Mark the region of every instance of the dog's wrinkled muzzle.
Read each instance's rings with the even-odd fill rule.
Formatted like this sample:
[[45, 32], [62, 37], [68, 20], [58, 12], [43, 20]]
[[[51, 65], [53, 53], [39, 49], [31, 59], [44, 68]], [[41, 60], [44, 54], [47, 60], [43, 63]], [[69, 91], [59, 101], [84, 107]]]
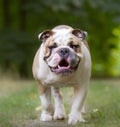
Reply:
[[63, 75], [71, 73], [75, 71], [76, 71], [80, 61], [80, 57], [78, 57], [75, 53], [71, 52], [70, 52], [68, 48], [62, 48], [58, 50], [57, 55], [56, 53], [57, 58], [54, 57], [54, 59], [50, 61], [53, 63], [57, 63], [56, 65], [54, 64], [56, 66], [51, 66], [50, 62], [48, 63], [50, 64], [48, 64], [52, 72], [55, 72], [57, 74], [63, 74]]

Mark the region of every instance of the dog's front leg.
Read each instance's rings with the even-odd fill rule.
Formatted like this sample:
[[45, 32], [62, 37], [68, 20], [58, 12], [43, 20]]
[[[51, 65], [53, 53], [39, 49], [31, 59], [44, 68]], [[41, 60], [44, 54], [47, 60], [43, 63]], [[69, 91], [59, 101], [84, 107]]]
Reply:
[[43, 121], [51, 121], [52, 120], [52, 116], [54, 111], [54, 108], [51, 102], [51, 88], [44, 88], [44, 89], [41, 95], [40, 94], [41, 103], [43, 110], [42, 111], [40, 120]]
[[71, 109], [71, 111], [69, 115], [68, 124], [72, 124], [73, 125], [77, 123], [78, 122], [84, 122], [85, 121], [82, 116], [82, 110], [84, 103], [84, 101], [86, 97], [87, 93], [87, 89], [88, 89], [85, 83], [84, 85], [80, 86], [75, 86], [74, 89], [74, 94], [73, 103]]
[[52, 87], [52, 91], [54, 98], [55, 104], [55, 108], [54, 117], [53, 115], [54, 120], [61, 119], [67, 118], [66, 117], [66, 115], [63, 102], [62, 95], [60, 92], [60, 88]]

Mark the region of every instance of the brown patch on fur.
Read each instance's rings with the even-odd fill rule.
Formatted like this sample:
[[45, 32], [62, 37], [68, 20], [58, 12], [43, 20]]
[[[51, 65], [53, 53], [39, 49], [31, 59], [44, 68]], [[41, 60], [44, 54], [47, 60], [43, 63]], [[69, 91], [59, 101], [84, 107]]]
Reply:
[[89, 51], [89, 46], [86, 40], [83, 40], [83, 41], [85, 45], [88, 49]]
[[52, 45], [54, 42], [54, 41], [53, 37], [49, 37], [46, 41], [45, 43], [44, 41], [44, 49], [45, 47], [44, 52], [44, 56], [46, 57], [50, 55], [50, 49], [48, 47]]
[[40, 50], [39, 48], [36, 54], [34, 59], [32, 68], [33, 76], [37, 81], [38, 82], [38, 86], [40, 94], [40, 95], [44, 94], [45, 88], [40, 81], [37, 76], [38, 68], [39, 68], [39, 64], [38, 59]]
[[70, 38], [70, 42], [71, 40], [70, 44], [71, 43], [74, 45], [79, 45], [79, 46], [76, 51], [77, 53], [81, 53], [81, 47], [80, 40], [77, 38]]
[[43, 86], [40, 80], [37, 80], [38, 84], [38, 87], [40, 95], [43, 95], [45, 93], [46, 87]]

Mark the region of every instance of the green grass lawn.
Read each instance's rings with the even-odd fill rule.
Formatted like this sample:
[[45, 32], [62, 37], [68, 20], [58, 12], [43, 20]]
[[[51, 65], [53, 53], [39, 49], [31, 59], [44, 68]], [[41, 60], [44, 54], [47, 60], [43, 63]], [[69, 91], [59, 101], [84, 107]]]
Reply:
[[[0, 127], [28, 127], [31, 122], [36, 120], [39, 121], [39, 117], [41, 108], [39, 98], [36, 82], [32, 81], [1, 81], [0, 84]], [[75, 127], [120, 127], [120, 81], [106, 80], [92, 80], [90, 84], [89, 92], [87, 97], [86, 104], [87, 111], [84, 117], [86, 120], [86, 122], [77, 124]], [[62, 90], [64, 98], [64, 102], [67, 113], [69, 113], [70, 108], [69, 106], [72, 101], [71, 97], [72, 97], [73, 93], [71, 88], [62, 88]]]

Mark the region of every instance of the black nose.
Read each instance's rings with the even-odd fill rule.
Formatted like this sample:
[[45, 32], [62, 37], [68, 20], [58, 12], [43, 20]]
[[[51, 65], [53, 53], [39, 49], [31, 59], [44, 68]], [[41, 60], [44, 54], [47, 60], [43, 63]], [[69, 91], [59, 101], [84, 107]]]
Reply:
[[69, 54], [69, 49], [67, 48], [61, 48], [59, 51], [59, 55], [63, 58], [67, 58]]

